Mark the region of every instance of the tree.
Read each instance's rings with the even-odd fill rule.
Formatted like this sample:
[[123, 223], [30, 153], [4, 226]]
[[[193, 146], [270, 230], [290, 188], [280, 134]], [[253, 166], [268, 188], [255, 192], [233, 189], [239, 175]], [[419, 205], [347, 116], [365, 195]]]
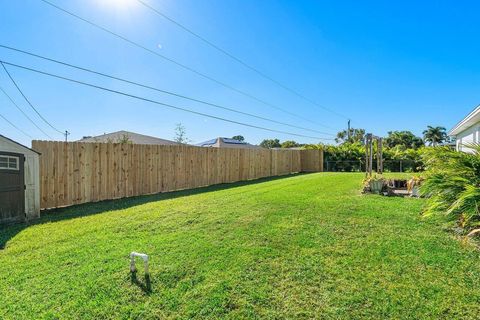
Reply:
[[399, 146], [405, 149], [411, 149], [409, 148], [417, 149], [424, 146], [423, 140], [419, 137], [415, 136], [412, 132], [408, 131], [390, 131], [385, 139], [385, 145], [390, 148], [393, 148]]
[[189, 143], [190, 141], [186, 136], [186, 132], [185, 128], [181, 123], [177, 123], [175, 128], [175, 132], [174, 141], [178, 143], [185, 144]]
[[261, 147], [266, 148], [280, 148], [281, 146], [279, 139], [264, 139], [260, 144]]
[[245, 140], [245, 138], [241, 135], [235, 135], [237, 136], [233, 136], [232, 139], [235, 140], [242, 142], [246, 141]]
[[354, 143], [358, 142], [363, 143], [365, 135], [365, 129], [359, 129], [351, 128], [350, 131], [350, 140], [348, 137], [348, 130], [344, 130], [337, 133], [337, 135], [335, 139], [336, 142], [341, 144], [346, 143]]
[[288, 140], [281, 143], [281, 148], [289, 148], [300, 147], [301, 145], [295, 141], [291, 140]]
[[439, 126], [435, 127], [431, 126], [427, 126], [427, 130], [423, 131], [424, 139], [425, 142], [429, 143], [429, 145], [437, 146], [440, 143], [444, 142], [447, 138], [446, 128], [444, 127]]
[[[129, 134], [123, 134], [119, 137], [118, 137], [115, 139], [109, 137], [104, 141], [107, 143], [115, 143], [126, 144], [130, 144], [134, 142], [131, 139]], [[96, 142], [100, 142], [101, 140], [96, 137], [94, 137], [94, 141]]]
[[122, 134], [122, 136], [117, 138], [117, 143], [125, 144], [132, 143], [132, 140], [131, 140], [129, 135], [127, 134]]

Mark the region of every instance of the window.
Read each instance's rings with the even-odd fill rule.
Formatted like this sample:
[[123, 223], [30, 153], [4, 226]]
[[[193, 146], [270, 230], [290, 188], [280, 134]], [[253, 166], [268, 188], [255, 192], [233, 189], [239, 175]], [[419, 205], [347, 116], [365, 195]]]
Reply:
[[19, 170], [19, 157], [10, 156], [0, 155], [0, 169], [9, 170]]

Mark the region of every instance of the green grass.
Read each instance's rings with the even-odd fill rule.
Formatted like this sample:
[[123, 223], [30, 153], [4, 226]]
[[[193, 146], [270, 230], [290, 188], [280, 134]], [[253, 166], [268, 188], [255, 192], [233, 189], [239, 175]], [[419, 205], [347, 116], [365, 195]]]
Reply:
[[[360, 194], [362, 174], [323, 173], [229, 185], [65, 208], [46, 215], [37, 224], [12, 226], [0, 229], [0, 242], [5, 246], [0, 251], [0, 319], [73, 319], [242, 318], [299, 319], [303, 318], [340, 319], [473, 319], [480, 315], [480, 272], [479, 251], [469, 244], [464, 243], [442, 228], [441, 222], [422, 218], [419, 214], [424, 200], [385, 197]], [[128, 254], [134, 250], [151, 254], [151, 279], [150, 288], [141, 272], [133, 279], [129, 272]]]

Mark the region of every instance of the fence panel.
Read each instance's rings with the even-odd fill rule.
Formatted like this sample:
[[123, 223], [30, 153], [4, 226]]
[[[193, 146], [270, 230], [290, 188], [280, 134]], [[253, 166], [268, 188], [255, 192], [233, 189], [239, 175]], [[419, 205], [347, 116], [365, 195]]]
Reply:
[[298, 172], [316, 172], [323, 171], [323, 152], [319, 150], [284, 150], [207, 148], [188, 146], [174, 146], [96, 143], [33, 141], [31, 146], [40, 153], [40, 173], [41, 205], [43, 209], [90, 202], [207, 186], [221, 183], [234, 182], [290, 174]]
[[301, 150], [301, 167], [303, 172], [314, 172], [323, 171], [323, 151], [321, 150]]

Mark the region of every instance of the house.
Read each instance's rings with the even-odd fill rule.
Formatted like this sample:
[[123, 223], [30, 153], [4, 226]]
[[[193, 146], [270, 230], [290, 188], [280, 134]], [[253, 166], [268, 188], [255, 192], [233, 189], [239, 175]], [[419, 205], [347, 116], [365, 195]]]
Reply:
[[250, 144], [249, 143], [229, 138], [219, 137], [211, 140], [209, 140], [195, 145], [197, 146], [204, 147], [225, 148], [239, 148], [258, 149], [262, 149], [262, 147]]
[[40, 217], [40, 193], [39, 158], [40, 154], [36, 151], [0, 134], [0, 224], [4, 223], [19, 222]]
[[104, 142], [117, 143], [126, 142], [136, 144], [161, 145], [180, 145], [180, 143], [168, 140], [146, 135], [136, 133], [122, 130], [117, 132], [107, 133], [97, 136], [87, 136], [77, 141], [80, 142]]
[[449, 131], [448, 135], [456, 138], [456, 147], [457, 151], [471, 152], [471, 148], [468, 148], [468, 144], [476, 143], [480, 143], [480, 106], [478, 106], [469, 114]]

